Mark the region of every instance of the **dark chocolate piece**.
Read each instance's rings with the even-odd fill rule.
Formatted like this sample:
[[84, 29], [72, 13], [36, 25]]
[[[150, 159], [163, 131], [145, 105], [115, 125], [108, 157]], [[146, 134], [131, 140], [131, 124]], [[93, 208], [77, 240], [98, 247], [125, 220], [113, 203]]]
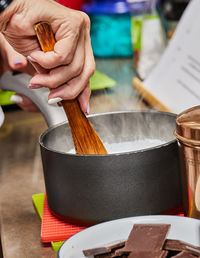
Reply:
[[128, 255], [132, 252], [130, 251], [131, 252], [127, 251], [122, 250], [125, 248], [119, 248], [121, 249], [117, 249], [114, 251], [113, 252], [111, 257], [113, 258], [117, 258], [122, 256], [123, 255], [129, 256]]
[[169, 252], [168, 250], [168, 254], [167, 258], [169, 258], [170, 256], [170, 258], [180, 253], [179, 251], [174, 251], [170, 250]]
[[163, 258], [167, 257], [168, 253], [167, 251], [161, 251], [153, 252], [155, 251], [148, 252], [150, 251], [142, 252], [144, 251], [140, 251], [136, 252], [131, 252], [129, 256], [127, 257], [130, 258]]
[[104, 254], [100, 254], [94, 255], [94, 258], [111, 258], [111, 254], [110, 253], [106, 253]]
[[89, 256], [101, 254], [104, 254], [108, 252], [107, 247], [98, 247], [96, 248], [83, 250], [83, 252], [86, 257]]
[[186, 251], [190, 253], [191, 254], [198, 256], [200, 256], [200, 247], [195, 246], [179, 240], [167, 239], [165, 242], [163, 249], [167, 250], [180, 251]]
[[92, 256], [93, 254], [93, 256], [101, 254], [106, 254], [114, 251], [119, 248], [121, 248], [125, 246], [125, 241], [124, 241], [108, 246], [104, 247], [102, 247], [104, 246], [95, 248], [84, 250], [83, 251], [84, 255], [87, 256]]
[[150, 252], [153, 250], [156, 252], [162, 250], [170, 225], [168, 224], [135, 224], [129, 235], [128, 239], [125, 244], [125, 247], [119, 250], [116, 250], [116, 255], [121, 255], [121, 254], [134, 251], [135, 252], [139, 251]]
[[120, 242], [109, 246], [90, 249], [84, 250], [83, 252], [85, 256], [92, 256], [95, 258], [169, 258], [173, 257], [182, 258], [191, 258], [200, 257], [200, 247], [195, 246], [185, 242], [179, 240], [167, 239], [166, 238], [170, 225], [166, 224], [135, 224], [132, 229], [129, 235], [128, 240], [124, 242]]
[[174, 256], [171, 256], [171, 258], [193, 258], [198, 257], [188, 252], [184, 251], [183, 251]]
[[[94, 258], [112, 258], [112, 254], [110, 253], [106, 253], [108, 254], [103, 254], [95, 255]], [[129, 256], [127, 255], [123, 255], [121, 256], [116, 257], [118, 258], [126, 258]]]

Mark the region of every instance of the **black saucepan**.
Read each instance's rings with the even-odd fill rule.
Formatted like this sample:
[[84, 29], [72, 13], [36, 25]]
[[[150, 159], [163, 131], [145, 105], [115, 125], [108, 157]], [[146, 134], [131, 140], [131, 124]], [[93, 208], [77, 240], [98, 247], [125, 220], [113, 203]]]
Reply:
[[[180, 179], [180, 175], [177, 143], [173, 133], [175, 126], [175, 121], [176, 115], [168, 113], [155, 111], [143, 111], [121, 112], [108, 113], [90, 116], [89, 118], [98, 134], [104, 143], [115, 143], [131, 141], [141, 139], [159, 139], [166, 142], [155, 147], [137, 151], [131, 151], [100, 156], [85, 156], [66, 153], [73, 148], [73, 143], [68, 123], [65, 122], [60, 124], [57, 122], [66, 121], [65, 114], [61, 108], [48, 106], [46, 103], [47, 94], [37, 90], [32, 91], [22, 88], [20, 79], [18, 85], [15, 77], [15, 89], [30, 98], [36, 103], [43, 113], [49, 127], [40, 137], [40, 142], [47, 198], [50, 209], [57, 215], [70, 221], [86, 225], [97, 223], [108, 220], [131, 216], [154, 214], [160, 214], [173, 211], [177, 209], [182, 205]], [[12, 81], [9, 85], [9, 78], [5, 77], [7, 83], [4, 88], [12, 90]]]
[[137, 151], [132, 151], [101, 156], [85, 156], [66, 153], [73, 148], [73, 142], [71, 138], [70, 131], [68, 124], [64, 123], [48, 129], [40, 138], [41, 149], [45, 181], [48, 203], [51, 210], [60, 216], [73, 222], [77, 222], [81, 224], [92, 224], [113, 219], [131, 216], [153, 214], [160, 214], [177, 209], [181, 204], [181, 195], [177, 146], [173, 133], [175, 125], [175, 115], [154, 111], [135, 111], [131, 112], [122, 112], [108, 113], [91, 116], [89, 118], [98, 134], [104, 143], [116, 143], [125, 142], [142, 139], [159, 139], [165, 142], [159, 146]]

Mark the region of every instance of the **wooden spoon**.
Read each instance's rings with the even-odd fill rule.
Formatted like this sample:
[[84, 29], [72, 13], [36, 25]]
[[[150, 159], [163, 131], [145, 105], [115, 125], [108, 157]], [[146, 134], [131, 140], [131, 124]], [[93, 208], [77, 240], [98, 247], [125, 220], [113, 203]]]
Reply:
[[[64, 109], [68, 119], [76, 151], [77, 154], [84, 154], [88, 155], [97, 154], [95, 155], [102, 154], [100, 155], [108, 154], [101, 140], [97, 134], [93, 127], [85, 115], [81, 110], [77, 99], [73, 100], [63, 100], [61, 103]], [[55, 43], [55, 38], [51, 27], [48, 22], [40, 22], [35, 24], [34, 28], [41, 48], [44, 52], [53, 51]]]

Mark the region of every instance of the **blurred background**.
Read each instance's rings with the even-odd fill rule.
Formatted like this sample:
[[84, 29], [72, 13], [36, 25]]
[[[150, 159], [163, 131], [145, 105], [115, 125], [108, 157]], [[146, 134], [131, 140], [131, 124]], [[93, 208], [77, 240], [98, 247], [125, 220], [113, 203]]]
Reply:
[[[157, 63], [173, 33], [180, 18], [189, 1], [190, 0], [107, 0], [56, 0], [61, 4], [70, 8], [84, 11], [89, 15], [91, 22], [91, 38], [93, 51], [96, 58], [108, 59], [109, 58], [132, 58], [137, 75], [141, 79], [145, 79]], [[11, 92], [5, 92], [0, 89], [0, 105], [9, 109], [13, 104], [10, 100], [11, 95], [15, 93]]]

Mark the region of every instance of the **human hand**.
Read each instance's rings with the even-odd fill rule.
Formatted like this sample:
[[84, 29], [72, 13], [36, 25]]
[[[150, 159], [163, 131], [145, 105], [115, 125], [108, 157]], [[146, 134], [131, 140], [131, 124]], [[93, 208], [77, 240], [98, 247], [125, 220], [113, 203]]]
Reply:
[[26, 58], [22, 55], [15, 51], [13, 48], [7, 41], [1, 33], [0, 34], [0, 52], [1, 66], [1, 70], [0, 75], [1, 75], [7, 71], [12, 70], [21, 72], [26, 73], [30, 75], [34, 75], [36, 72], [32, 65], [29, 63], [28, 63]]
[[[32, 75], [35, 74], [35, 70], [30, 63], [28, 63], [25, 57], [15, 51], [9, 43], [5, 40], [4, 36], [0, 33], [0, 46], [1, 66], [1, 75], [5, 72], [10, 70], [14, 70]], [[16, 94], [11, 96], [11, 100], [19, 106], [25, 111], [34, 112], [39, 111], [37, 107], [26, 97], [19, 94]]]
[[[89, 99], [91, 92], [89, 84], [89, 80], [95, 69], [95, 64], [90, 39], [90, 24], [89, 19], [86, 14], [70, 9], [59, 4], [52, 0], [42, 0], [38, 1], [32, 0], [27, 1], [23, 0], [15, 0], [10, 5], [0, 16], [0, 28], [3, 33], [11, 45], [20, 53], [27, 57], [40, 73], [36, 75], [31, 79], [29, 88], [37, 88], [41, 86], [48, 87], [50, 90], [49, 99], [73, 99], [77, 97], [83, 112], [87, 113]], [[41, 21], [48, 21], [51, 25], [55, 35], [56, 41], [53, 51], [45, 53], [41, 52], [33, 28], [34, 24]]]

